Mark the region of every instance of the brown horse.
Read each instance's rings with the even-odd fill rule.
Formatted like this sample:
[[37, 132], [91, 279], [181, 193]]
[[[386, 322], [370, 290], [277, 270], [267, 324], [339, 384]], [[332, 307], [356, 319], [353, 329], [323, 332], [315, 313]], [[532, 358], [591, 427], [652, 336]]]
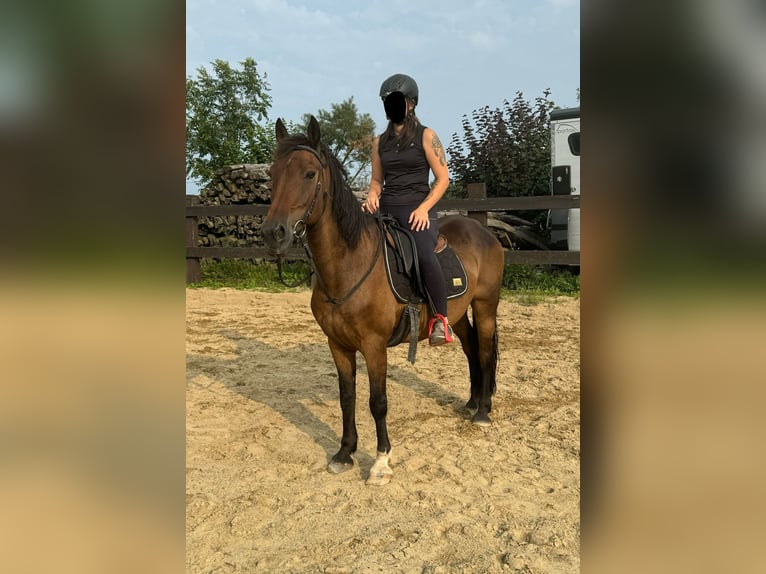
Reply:
[[[343, 429], [340, 449], [332, 458], [328, 468], [335, 473], [353, 468], [352, 455], [357, 449], [357, 433], [355, 419], [357, 351], [361, 352], [366, 362], [370, 387], [369, 407], [376, 425], [377, 455], [367, 484], [385, 484], [391, 480], [392, 472], [388, 463], [391, 450], [386, 425], [387, 403], [386, 387], [387, 367], [387, 344], [406, 307], [395, 298], [389, 285], [382, 255], [381, 231], [376, 218], [363, 212], [360, 203], [349, 188], [344, 171], [337, 159], [320, 140], [320, 128], [312, 115], [307, 134], [289, 136], [281, 119], [276, 123], [277, 153], [271, 168], [272, 188], [271, 206], [262, 226], [263, 240], [273, 255], [283, 254], [297, 236], [306, 242], [315, 273], [311, 307], [316, 320], [328, 338], [329, 347], [338, 372]], [[490, 425], [491, 398], [496, 387], [497, 347], [496, 317], [504, 265], [503, 249], [495, 236], [475, 220], [459, 216], [440, 219], [439, 229], [462, 261], [468, 280], [466, 293], [448, 301], [448, 313], [469, 363], [471, 395], [466, 406], [473, 414], [472, 422], [479, 425]], [[419, 339], [426, 339], [429, 314], [424, 307], [420, 314]], [[472, 321], [466, 313], [469, 305], [472, 310]]]

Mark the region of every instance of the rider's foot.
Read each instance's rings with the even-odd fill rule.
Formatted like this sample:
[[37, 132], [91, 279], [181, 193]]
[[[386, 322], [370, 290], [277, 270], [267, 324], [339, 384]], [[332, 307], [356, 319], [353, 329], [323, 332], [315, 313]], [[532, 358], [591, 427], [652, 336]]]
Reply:
[[454, 335], [451, 327], [448, 322], [447, 318], [437, 313], [430, 321], [429, 326], [429, 346], [435, 346], [442, 345], [446, 343], [451, 343], [454, 339]]

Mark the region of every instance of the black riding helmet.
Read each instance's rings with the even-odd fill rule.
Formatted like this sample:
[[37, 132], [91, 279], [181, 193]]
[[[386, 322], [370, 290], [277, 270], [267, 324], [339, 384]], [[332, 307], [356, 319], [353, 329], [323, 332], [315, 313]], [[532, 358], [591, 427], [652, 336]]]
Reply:
[[380, 96], [383, 101], [385, 110], [388, 117], [393, 123], [398, 124], [404, 121], [407, 111], [406, 99], [413, 100], [416, 106], [418, 102], [418, 87], [414, 79], [409, 76], [402, 74], [395, 74], [384, 81], [380, 89]]
[[387, 96], [394, 92], [401, 92], [407, 98], [413, 100], [417, 106], [419, 93], [417, 84], [413, 78], [404, 74], [394, 74], [384, 81], [380, 88], [380, 98], [385, 101]]

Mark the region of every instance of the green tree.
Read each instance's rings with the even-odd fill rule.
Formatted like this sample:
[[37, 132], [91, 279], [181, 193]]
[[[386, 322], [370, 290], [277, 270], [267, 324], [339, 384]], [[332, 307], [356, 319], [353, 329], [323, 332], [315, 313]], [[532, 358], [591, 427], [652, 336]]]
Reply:
[[266, 75], [260, 76], [256, 62], [251, 58], [246, 58], [241, 64], [241, 70], [233, 69], [227, 61], [215, 60], [212, 64], [212, 73], [203, 67], [198, 68], [196, 78], [186, 77], [186, 174], [201, 184], [213, 177], [215, 170], [225, 165], [240, 163], [261, 163], [270, 161], [275, 145], [274, 127], [271, 123], [259, 124], [266, 119], [272, 100], [268, 92], [270, 87], [266, 80]]
[[[358, 189], [368, 185], [371, 162], [372, 144], [375, 133], [375, 122], [369, 114], [360, 114], [352, 97], [338, 104], [331, 104], [331, 111], [319, 110], [316, 117], [320, 127], [323, 141], [338, 159], [348, 174], [350, 187]], [[310, 114], [304, 114], [302, 129], [307, 130]]]
[[545, 89], [542, 96], [535, 99], [534, 105], [530, 104], [519, 91], [511, 104], [506, 100], [501, 108], [491, 109], [487, 106], [473, 112], [472, 122], [464, 115], [462, 123], [464, 134], [461, 140], [455, 133], [447, 149], [449, 156], [448, 165], [457, 192], [464, 194], [468, 182], [486, 183], [488, 196], [516, 196], [545, 195], [550, 192], [550, 125], [549, 114], [554, 105], [549, 99], [550, 91]]

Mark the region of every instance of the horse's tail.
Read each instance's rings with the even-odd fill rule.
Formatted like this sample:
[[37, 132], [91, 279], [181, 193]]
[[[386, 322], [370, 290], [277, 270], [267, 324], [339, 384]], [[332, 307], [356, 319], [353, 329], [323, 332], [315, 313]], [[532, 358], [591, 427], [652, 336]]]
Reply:
[[494, 332], [492, 342], [492, 352], [489, 366], [490, 372], [490, 394], [494, 395], [496, 391], [496, 377], [497, 367], [499, 360], [499, 349], [497, 327], [497, 320], [495, 320]]

